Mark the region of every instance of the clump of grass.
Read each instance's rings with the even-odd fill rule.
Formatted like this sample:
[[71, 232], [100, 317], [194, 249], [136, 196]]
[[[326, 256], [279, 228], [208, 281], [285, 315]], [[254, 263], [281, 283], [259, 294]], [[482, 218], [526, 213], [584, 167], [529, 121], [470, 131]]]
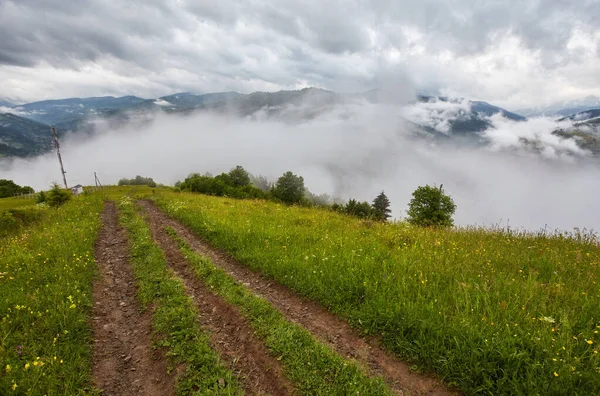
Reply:
[[10, 209], [0, 212], [0, 238], [15, 234], [23, 229], [23, 227], [30, 225], [39, 221], [44, 218], [44, 216], [47, 212], [46, 207], [42, 205], [38, 205], [38, 206]]
[[216, 267], [209, 258], [196, 254], [172, 229], [168, 229], [169, 233], [178, 243], [186, 259], [192, 266], [197, 275], [212, 291], [221, 296], [229, 303], [238, 307], [273, 354], [277, 355], [284, 366], [287, 376], [294, 382], [301, 393], [308, 395], [320, 394], [333, 395], [386, 395], [391, 394], [380, 378], [368, 378], [354, 363], [349, 363], [325, 346], [316, 341], [311, 334], [298, 325], [288, 322], [279, 311], [274, 308], [265, 300], [256, 296], [221, 269]]
[[91, 312], [91, 286], [96, 267], [93, 254], [94, 241], [100, 226], [99, 215], [103, 203], [97, 199], [81, 199], [46, 213], [42, 220], [16, 236], [12, 235], [0, 240], [0, 356], [0, 393], [7, 394], [13, 391], [17, 394], [76, 394], [90, 390], [91, 334], [86, 322]]
[[380, 336], [387, 348], [402, 358], [419, 363], [422, 368], [436, 371], [446, 381], [469, 393], [512, 394], [600, 394], [600, 320], [598, 306], [600, 302], [600, 250], [594, 238], [566, 233], [529, 235], [525, 233], [476, 229], [443, 230], [416, 227], [403, 223], [366, 225], [362, 222], [324, 210], [290, 207], [263, 201], [242, 201], [198, 195], [165, 193], [156, 200], [162, 208], [217, 247], [227, 251], [243, 263], [274, 278], [300, 294], [316, 300], [366, 333]]
[[166, 348], [174, 364], [184, 364], [187, 370], [177, 381], [177, 395], [213, 395], [217, 394], [230, 395], [241, 393], [237, 381], [230, 371], [222, 365], [217, 355], [210, 346], [208, 336], [203, 332], [197, 319], [198, 314], [193, 302], [186, 295], [182, 282], [169, 272], [163, 251], [153, 243], [150, 231], [144, 221], [135, 211], [131, 199], [122, 199], [119, 203], [121, 224], [130, 232], [134, 276], [137, 280], [139, 300], [146, 309], [151, 303], [156, 307], [153, 316], [153, 329], [162, 337], [157, 346]]

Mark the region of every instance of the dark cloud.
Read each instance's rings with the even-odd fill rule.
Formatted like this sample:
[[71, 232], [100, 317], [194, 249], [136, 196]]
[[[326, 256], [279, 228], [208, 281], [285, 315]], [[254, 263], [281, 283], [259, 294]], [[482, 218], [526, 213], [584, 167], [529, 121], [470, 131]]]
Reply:
[[[511, 73], [538, 75], [547, 74], [547, 78], [562, 82], [565, 95], [584, 91], [591, 95], [589, 87], [598, 85], [593, 68], [600, 58], [600, 30], [597, 21], [600, 16], [600, 2], [593, 0], [570, 2], [559, 0], [530, 1], [512, 0], [467, 1], [425, 0], [417, 2], [406, 0], [277, 0], [220, 1], [196, 0], [145, 1], [91, 0], [2, 0], [0, 7], [0, 78], [13, 80], [29, 74], [14, 67], [39, 68], [38, 78], [43, 79], [45, 69], [64, 69], [82, 72], [94, 68], [108, 74], [129, 77], [134, 72], [140, 75], [137, 82], [128, 82], [137, 94], [155, 92], [138, 88], [147, 78], [155, 89], [178, 86], [194, 91], [233, 89], [240, 90], [290, 88], [308, 85], [337, 88], [343, 85], [367, 89], [378, 83], [378, 74], [396, 66], [409, 73], [413, 80], [427, 90], [452, 90], [469, 96], [478, 92], [509, 102], [514, 100], [517, 84], [508, 93], [499, 80], [510, 86], [515, 80]], [[579, 84], [571, 87], [564, 82], [573, 68], [578, 68]], [[572, 47], [578, 33], [589, 44], [585, 49]], [[13, 88], [6, 95], [16, 97], [24, 90]], [[532, 81], [524, 90], [533, 97]], [[431, 63], [436, 67], [421, 67]]]

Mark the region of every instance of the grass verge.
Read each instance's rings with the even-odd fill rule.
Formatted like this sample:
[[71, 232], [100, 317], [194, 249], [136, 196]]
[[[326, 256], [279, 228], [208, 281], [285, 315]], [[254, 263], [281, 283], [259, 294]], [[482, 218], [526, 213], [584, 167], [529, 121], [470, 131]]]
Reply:
[[447, 382], [469, 393], [512, 394], [600, 394], [600, 310], [600, 251], [596, 240], [580, 233], [531, 234], [480, 229], [439, 230], [413, 227], [404, 223], [384, 224], [358, 220], [324, 210], [282, 206], [271, 202], [226, 199], [193, 194], [163, 193], [156, 201], [165, 211], [218, 248], [228, 252], [244, 264], [273, 278], [298, 293], [315, 300], [366, 333], [380, 336], [387, 348], [406, 360], [417, 362], [425, 369], [435, 371]]
[[385, 395], [390, 393], [380, 378], [369, 378], [354, 364], [346, 361], [327, 347], [316, 341], [309, 332], [298, 325], [288, 322], [279, 311], [274, 308], [265, 300], [256, 296], [221, 269], [215, 266], [210, 259], [194, 252], [171, 228], [167, 228], [168, 233], [179, 245], [181, 251], [198, 276], [211, 290], [231, 304], [236, 306], [250, 322], [256, 333], [265, 343], [269, 350], [281, 360], [287, 376], [291, 379], [302, 394], [311, 395], [319, 394], [328, 395]]
[[0, 354], [0, 394], [31, 394], [70, 395], [91, 391], [90, 381], [91, 335], [87, 322], [92, 308], [92, 282], [96, 269], [93, 253], [95, 240], [100, 226], [99, 214], [102, 208], [102, 201], [96, 198], [84, 198], [74, 200], [57, 209], [47, 209], [43, 219], [34, 226], [26, 228], [21, 234], [0, 239]]
[[48, 206], [46, 205], [39, 205], [37, 206], [25, 207], [3, 210], [5, 211], [0, 211], [0, 238], [16, 234], [24, 229], [24, 227], [31, 225], [42, 220], [47, 212]]
[[210, 347], [208, 337], [202, 330], [197, 320], [198, 314], [193, 302], [185, 293], [185, 288], [181, 281], [169, 272], [164, 254], [160, 248], [154, 244], [150, 231], [142, 218], [135, 212], [133, 201], [128, 198], [122, 198], [118, 203], [121, 224], [129, 231], [131, 243], [133, 272], [137, 280], [139, 300], [145, 309], [154, 304], [155, 310], [153, 317], [153, 329], [161, 337], [158, 346], [166, 348], [174, 364], [183, 364], [187, 368], [177, 381], [177, 394], [186, 395], [232, 395], [241, 393], [236, 380], [230, 371], [223, 366], [214, 350]]

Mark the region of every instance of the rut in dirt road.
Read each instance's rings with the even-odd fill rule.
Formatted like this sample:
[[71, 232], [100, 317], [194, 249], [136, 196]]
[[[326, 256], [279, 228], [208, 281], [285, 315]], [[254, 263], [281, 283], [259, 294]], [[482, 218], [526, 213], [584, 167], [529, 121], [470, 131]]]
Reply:
[[99, 275], [93, 286], [94, 302], [92, 328], [94, 341], [92, 371], [94, 386], [103, 391], [101, 395], [174, 395], [175, 375], [167, 375], [167, 360], [161, 353], [152, 348], [152, 313], [150, 308], [141, 314], [136, 298], [136, 288], [129, 261], [128, 239], [125, 231], [118, 224], [116, 207], [113, 202], [106, 202], [101, 218], [103, 225], [95, 245], [95, 255], [99, 271]]
[[177, 276], [181, 278], [185, 286], [187, 294], [193, 299], [199, 312], [199, 320], [202, 327], [206, 330], [210, 337], [211, 345], [236, 376], [242, 385], [246, 394], [255, 395], [269, 394], [274, 395], [290, 395], [295, 392], [290, 381], [285, 377], [281, 363], [269, 354], [268, 350], [264, 343], [254, 335], [254, 331], [244, 316], [233, 306], [220, 297], [212, 293], [196, 276], [184, 257], [175, 241], [165, 232], [164, 225], [156, 221], [156, 216], [145, 217], [155, 242], [165, 253], [168, 264]]
[[164, 213], [151, 201], [143, 200], [139, 202], [149, 218], [161, 227], [169, 226], [174, 229], [181, 238], [197, 252], [212, 259], [215, 264], [223, 269], [236, 280], [246, 286], [257, 295], [266, 299], [289, 320], [299, 324], [311, 333], [316, 338], [332, 347], [342, 356], [355, 360], [372, 375], [381, 375], [393, 390], [420, 395], [455, 395], [459, 393], [449, 389], [439, 380], [433, 377], [413, 372], [408, 365], [383, 349], [376, 338], [363, 338], [343, 320], [327, 311], [317, 303], [298, 296], [275, 281], [252, 271], [226, 254], [212, 247], [181, 224]]

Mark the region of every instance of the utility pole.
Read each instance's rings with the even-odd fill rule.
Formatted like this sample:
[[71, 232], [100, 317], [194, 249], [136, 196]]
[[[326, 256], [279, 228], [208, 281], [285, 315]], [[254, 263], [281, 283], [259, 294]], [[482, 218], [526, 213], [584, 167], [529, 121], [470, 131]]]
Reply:
[[96, 187], [101, 187], [102, 189], [102, 185], [99, 180], [96, 174], [96, 172], [94, 172], [95, 181]]
[[61, 170], [62, 175], [65, 188], [68, 189], [68, 187], [66, 177], [66, 172], [63, 165], [62, 158], [60, 152], [60, 146], [59, 144], [57, 132], [55, 127], [51, 125], [51, 130], [53, 137], [54, 144], [57, 152], [58, 158], [60, 164]]

